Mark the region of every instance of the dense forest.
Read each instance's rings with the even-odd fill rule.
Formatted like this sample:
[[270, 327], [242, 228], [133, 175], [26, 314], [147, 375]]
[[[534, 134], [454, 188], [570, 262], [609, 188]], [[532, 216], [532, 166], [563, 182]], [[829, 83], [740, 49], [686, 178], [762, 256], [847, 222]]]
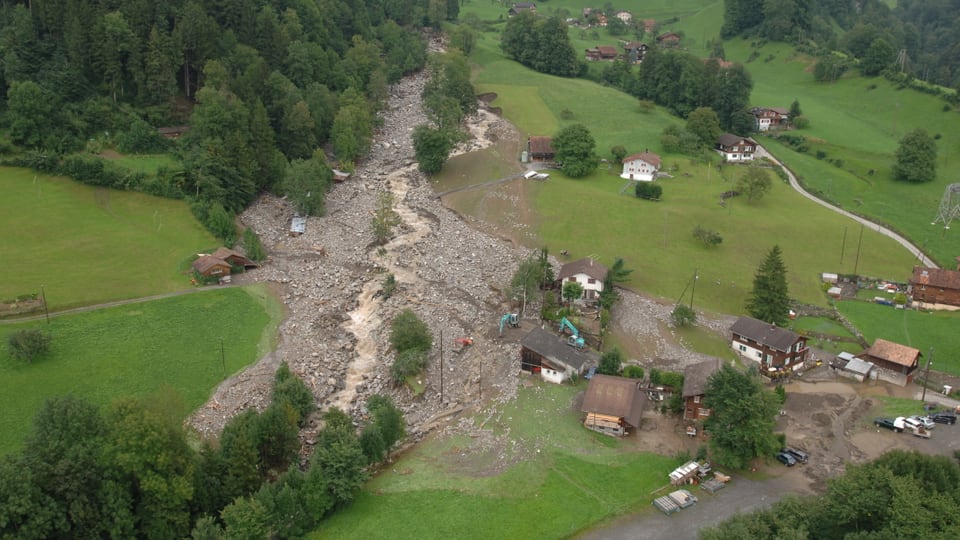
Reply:
[[[322, 192], [331, 166], [347, 168], [365, 152], [390, 83], [426, 65], [426, 45], [420, 31], [458, 17], [459, 1], [403, 0], [172, 0], [159, 3], [141, 0], [25, 0], [0, 3], [0, 105], [6, 137], [1, 144], [6, 163], [69, 175], [82, 181], [193, 200], [196, 215], [215, 232], [260, 192], [282, 189], [285, 181], [301, 188], [304, 175], [316, 183], [314, 193]], [[88, 157], [108, 147], [131, 153], [173, 151], [183, 165], [182, 170], [161, 170], [154, 178], [110, 169], [102, 160]], [[174, 145], [158, 135], [157, 127], [189, 127]], [[334, 164], [315, 151], [322, 147], [334, 154]]]
[[759, 3], [752, 0], [725, 0], [724, 22], [721, 33], [724, 38], [740, 35], [793, 43], [801, 47], [844, 52], [857, 59], [865, 75], [876, 75], [885, 70], [901, 72], [925, 81], [956, 89], [960, 86], [960, 0], [899, 0], [894, 8], [879, 0], [842, 1], [826, 0], [765, 0]]

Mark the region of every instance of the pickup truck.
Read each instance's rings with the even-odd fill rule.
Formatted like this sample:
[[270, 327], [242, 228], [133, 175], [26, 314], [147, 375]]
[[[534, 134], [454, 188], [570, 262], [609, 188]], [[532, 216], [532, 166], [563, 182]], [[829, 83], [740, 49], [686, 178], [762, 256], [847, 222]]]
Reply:
[[878, 427], [886, 428], [899, 433], [903, 431], [904, 427], [902, 421], [898, 424], [894, 419], [886, 418], [876, 418], [873, 423]]

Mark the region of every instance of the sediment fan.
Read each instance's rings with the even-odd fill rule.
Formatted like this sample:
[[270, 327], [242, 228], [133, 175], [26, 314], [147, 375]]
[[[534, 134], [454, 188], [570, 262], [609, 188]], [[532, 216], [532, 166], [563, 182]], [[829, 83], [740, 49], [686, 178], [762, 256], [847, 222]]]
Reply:
[[947, 186], [939, 206], [939, 214], [931, 224], [933, 225], [942, 222], [945, 229], [949, 229], [951, 221], [955, 218], [960, 217], [960, 183], [954, 183]]

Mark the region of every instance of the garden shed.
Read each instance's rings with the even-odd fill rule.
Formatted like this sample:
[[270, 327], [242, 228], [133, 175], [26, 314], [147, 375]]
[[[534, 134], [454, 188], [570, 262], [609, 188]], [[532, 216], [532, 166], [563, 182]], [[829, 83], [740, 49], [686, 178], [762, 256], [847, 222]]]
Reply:
[[539, 375], [546, 381], [557, 383], [561, 383], [569, 377], [582, 375], [584, 369], [588, 362], [593, 360], [592, 355], [581, 352], [566, 344], [564, 340], [552, 333], [539, 328], [534, 328], [522, 339], [520, 352], [521, 370], [535, 375]]
[[628, 429], [635, 429], [639, 427], [646, 400], [639, 380], [607, 375], [598, 374], [591, 378], [583, 402], [582, 411], [587, 413], [583, 423], [585, 427], [608, 435], [622, 436], [627, 434]]

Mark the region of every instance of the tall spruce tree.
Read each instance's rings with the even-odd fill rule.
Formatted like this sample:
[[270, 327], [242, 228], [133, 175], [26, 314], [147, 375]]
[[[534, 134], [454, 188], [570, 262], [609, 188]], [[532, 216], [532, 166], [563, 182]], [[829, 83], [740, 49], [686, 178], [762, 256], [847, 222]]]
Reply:
[[786, 276], [786, 269], [782, 259], [781, 249], [775, 244], [758, 268], [753, 280], [753, 289], [746, 305], [748, 312], [753, 317], [782, 327], [788, 320], [789, 298]]

